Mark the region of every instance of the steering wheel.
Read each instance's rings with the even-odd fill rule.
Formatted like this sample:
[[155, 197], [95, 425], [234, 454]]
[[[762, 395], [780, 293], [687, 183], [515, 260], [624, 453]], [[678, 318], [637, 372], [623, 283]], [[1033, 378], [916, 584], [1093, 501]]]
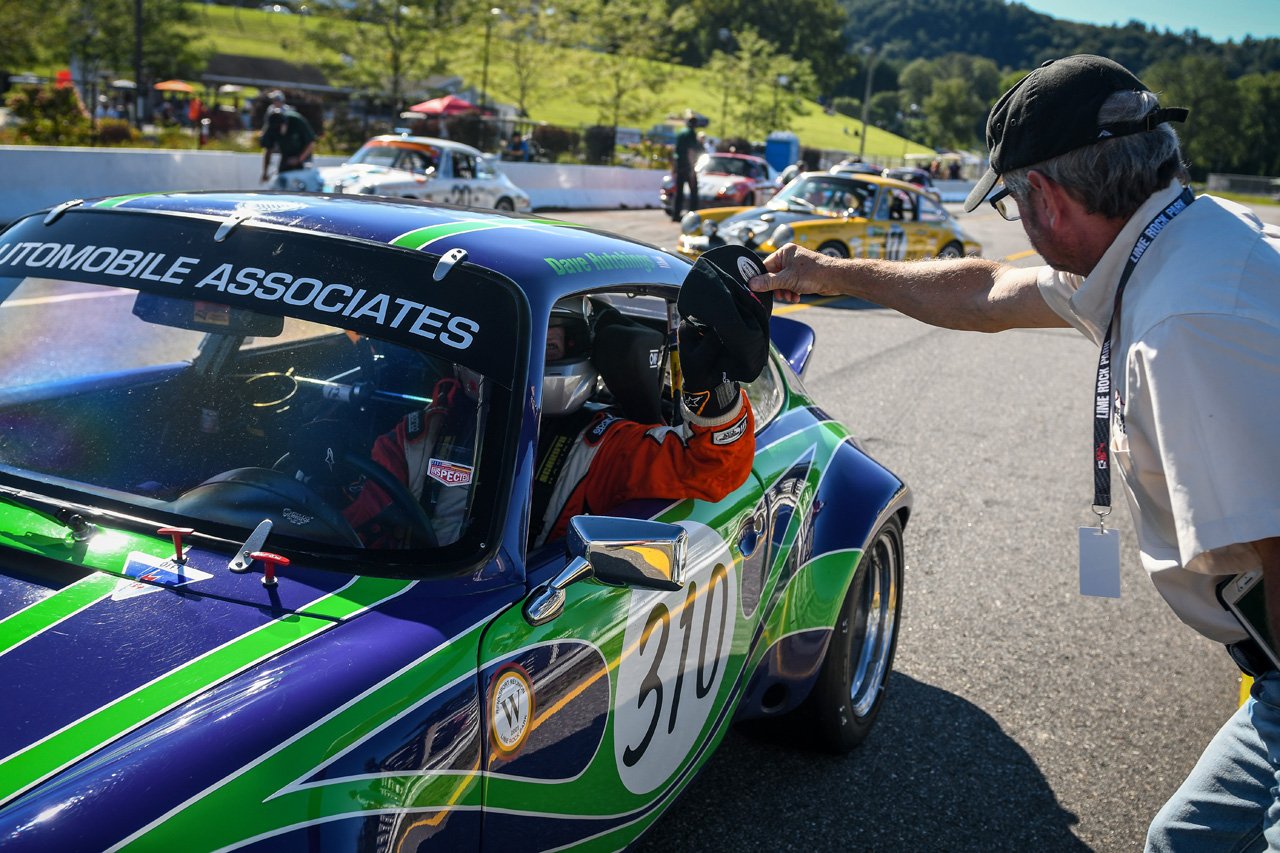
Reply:
[[[405, 525], [409, 530], [411, 539], [420, 539], [432, 548], [438, 547], [438, 541], [430, 520], [418, 500], [411, 491], [385, 468], [365, 456], [344, 450], [338, 455], [338, 464], [348, 466], [379, 486], [390, 498], [397, 515], [396, 521]], [[272, 467], [277, 472], [286, 472], [297, 468], [297, 455], [293, 452], [287, 452]]]
[[361, 540], [344, 516], [305, 484], [279, 471], [266, 468], [245, 467], [225, 471], [184, 492], [172, 504], [173, 511], [195, 518], [252, 529], [264, 518], [271, 518], [280, 532], [317, 542], [352, 547], [363, 547]]

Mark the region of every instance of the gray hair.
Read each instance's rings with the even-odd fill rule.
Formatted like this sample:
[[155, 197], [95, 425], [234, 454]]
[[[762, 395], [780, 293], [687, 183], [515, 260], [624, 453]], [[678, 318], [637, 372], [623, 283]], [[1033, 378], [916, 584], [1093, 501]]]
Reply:
[[[1176, 131], [1167, 123], [1162, 123], [1152, 131], [1129, 134], [1082, 147], [1037, 164], [1009, 171], [1001, 176], [1004, 184], [1014, 196], [1025, 199], [1031, 189], [1026, 175], [1033, 170], [1040, 172], [1063, 187], [1092, 214], [1101, 214], [1109, 218], [1128, 218], [1155, 192], [1167, 186], [1175, 177], [1185, 181], [1187, 177]], [[1147, 91], [1124, 91], [1113, 93], [1101, 106], [1097, 120], [1099, 126], [1139, 120], [1158, 107], [1156, 95]]]

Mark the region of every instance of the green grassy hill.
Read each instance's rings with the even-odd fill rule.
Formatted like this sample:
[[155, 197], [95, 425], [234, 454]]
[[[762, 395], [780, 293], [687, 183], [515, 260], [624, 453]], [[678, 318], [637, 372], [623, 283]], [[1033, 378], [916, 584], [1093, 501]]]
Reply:
[[[236, 7], [199, 5], [196, 13], [202, 33], [199, 44], [209, 52], [280, 59], [293, 62], [335, 60], [337, 56], [325, 56], [307, 37], [307, 28], [316, 25], [311, 16], [275, 13]], [[859, 151], [861, 122], [841, 115], [827, 115], [818, 104], [809, 102], [807, 114], [795, 119], [791, 128], [806, 147], [855, 153]], [[690, 108], [712, 118], [711, 135], [717, 135], [715, 126], [721, 110], [718, 96], [713, 93], [708, 74], [700, 69], [672, 65], [670, 80], [657, 101], [671, 106], [670, 113]], [[572, 127], [594, 124], [595, 116], [582, 108], [575, 92], [561, 87], [532, 102], [529, 111], [533, 120]], [[871, 126], [866, 144], [866, 156], [873, 160], [898, 160], [908, 153], [931, 153], [931, 149]], [[572, 52], [547, 51], [548, 75], [557, 78], [557, 65], [575, 62]], [[644, 129], [667, 120], [667, 111], [653, 113], [642, 125]], [[492, 97], [499, 102], [510, 98], [498, 82], [491, 85]]]

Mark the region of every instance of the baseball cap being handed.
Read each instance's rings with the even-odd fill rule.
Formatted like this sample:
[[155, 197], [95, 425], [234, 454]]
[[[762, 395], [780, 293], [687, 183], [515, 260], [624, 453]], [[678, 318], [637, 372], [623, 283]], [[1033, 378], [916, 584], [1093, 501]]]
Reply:
[[1117, 63], [1103, 57], [1083, 54], [1046, 62], [1005, 93], [993, 108], [988, 120], [986, 133], [990, 156], [990, 167], [966, 198], [963, 209], [970, 212], [985, 199], [1002, 173], [1036, 164], [1076, 149], [1115, 137], [1152, 130], [1166, 121], [1184, 121], [1189, 113], [1186, 109], [1157, 107], [1141, 120], [1098, 126], [1097, 118], [1101, 105], [1114, 93], [1124, 91], [1150, 91], [1137, 77]]

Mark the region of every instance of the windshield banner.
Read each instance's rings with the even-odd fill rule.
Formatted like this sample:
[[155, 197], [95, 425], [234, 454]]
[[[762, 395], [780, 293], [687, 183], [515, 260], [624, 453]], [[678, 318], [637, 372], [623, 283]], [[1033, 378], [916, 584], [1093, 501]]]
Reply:
[[515, 380], [521, 328], [521, 301], [516, 291], [502, 281], [465, 268], [454, 269], [445, 284], [431, 280], [436, 260], [428, 255], [315, 234], [240, 225], [221, 243], [213, 239], [219, 223], [167, 216], [122, 215], [89, 211], [69, 212], [47, 227], [34, 217], [0, 235], [0, 277], [36, 277], [124, 287], [245, 308], [265, 314], [291, 316], [394, 341], [473, 368], [510, 388]]

